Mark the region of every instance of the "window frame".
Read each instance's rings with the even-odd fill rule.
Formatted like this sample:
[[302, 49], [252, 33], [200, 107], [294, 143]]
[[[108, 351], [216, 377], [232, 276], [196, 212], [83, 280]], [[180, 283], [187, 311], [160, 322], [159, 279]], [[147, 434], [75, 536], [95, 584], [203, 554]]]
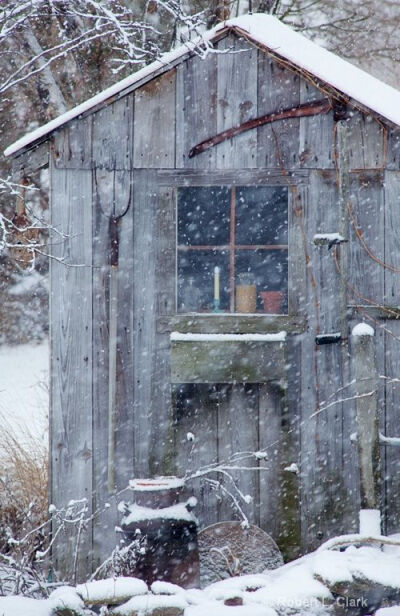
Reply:
[[[179, 280], [179, 253], [202, 251], [227, 252], [229, 256], [229, 268], [228, 272], [229, 280], [229, 310], [221, 310], [225, 314], [241, 314], [236, 309], [236, 263], [238, 251], [247, 251], [255, 253], [258, 251], [284, 251], [287, 262], [289, 255], [288, 244], [240, 244], [236, 243], [236, 220], [238, 212], [238, 197], [237, 190], [240, 188], [253, 188], [254, 184], [246, 185], [237, 185], [211, 186], [208, 188], [222, 189], [226, 188], [228, 192], [229, 212], [229, 240], [227, 244], [223, 244], [217, 245], [179, 244], [178, 240], [179, 226], [179, 190], [183, 188], [188, 189], [196, 188], [195, 186], [183, 187], [178, 187], [176, 194], [176, 225], [177, 229], [176, 250], [176, 284], [177, 288], [176, 293], [176, 299], [177, 313], [182, 314], [192, 314], [187, 312], [178, 310]], [[281, 188], [286, 189], [286, 213], [287, 235], [289, 226], [289, 196], [287, 187], [274, 184], [258, 183], [256, 188]], [[286, 288], [282, 289], [288, 297], [288, 280]], [[203, 314], [201, 310], [192, 312], [194, 314]], [[251, 314], [266, 314], [261, 311], [257, 311]], [[284, 315], [289, 312], [281, 312]], [[211, 310], [205, 312], [213, 312], [212, 308]]]
[[[169, 253], [168, 260], [174, 260], [174, 280], [170, 279], [162, 285], [167, 288], [159, 294], [158, 305], [157, 329], [160, 333], [174, 331], [201, 333], [273, 333], [283, 329], [288, 332], [301, 333], [306, 330], [306, 307], [304, 301], [307, 295], [307, 268], [304, 256], [304, 229], [302, 229], [302, 214], [308, 208], [310, 171], [305, 169], [283, 172], [278, 169], [203, 170], [189, 169], [164, 169], [156, 172], [159, 195], [159, 206], [164, 213], [166, 212], [170, 222], [167, 233], [161, 242]], [[188, 313], [178, 312], [177, 295], [177, 218], [177, 189], [182, 187], [246, 186], [252, 185], [283, 186], [288, 187], [288, 307], [287, 314], [277, 315], [262, 313], [247, 314], [226, 312], [216, 313]]]

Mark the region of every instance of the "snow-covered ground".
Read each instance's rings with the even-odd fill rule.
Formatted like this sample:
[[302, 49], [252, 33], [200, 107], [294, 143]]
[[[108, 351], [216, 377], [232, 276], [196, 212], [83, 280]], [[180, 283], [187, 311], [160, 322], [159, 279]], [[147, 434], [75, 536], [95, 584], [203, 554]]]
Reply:
[[6, 346], [0, 347], [0, 421], [3, 428], [10, 429], [21, 443], [30, 441], [29, 437], [47, 439], [48, 425], [48, 415], [49, 397], [48, 393], [49, 359], [48, 341], [35, 345], [29, 344], [14, 346]]
[[[397, 537], [392, 537], [397, 546], [356, 547], [351, 545], [344, 551], [332, 550], [322, 546], [317, 551], [272, 571], [266, 571], [262, 574], [234, 577], [212, 584], [204, 589], [184, 589], [174, 584], [162, 582], [154, 582], [149, 589], [143, 581], [133, 578], [115, 578], [82, 584], [76, 587], [62, 587], [52, 592], [48, 599], [40, 600], [12, 597], [0, 597], [0, 613], [4, 616], [53, 616], [64, 611], [74, 616], [95, 615], [103, 604], [101, 614], [119, 616], [150, 616], [173, 613], [188, 616], [328, 616], [335, 614], [374, 614], [378, 616], [400, 616], [400, 607], [391, 605], [400, 598], [400, 543]], [[382, 593], [377, 602], [371, 592]], [[378, 609], [385, 602], [387, 607]], [[91, 611], [94, 605], [97, 612]]]

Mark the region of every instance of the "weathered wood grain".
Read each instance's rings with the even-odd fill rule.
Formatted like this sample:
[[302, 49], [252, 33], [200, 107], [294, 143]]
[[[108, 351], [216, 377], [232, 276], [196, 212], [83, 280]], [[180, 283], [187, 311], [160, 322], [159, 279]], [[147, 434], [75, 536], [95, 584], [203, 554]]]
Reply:
[[385, 137], [387, 150], [386, 165], [387, 170], [400, 171], [400, 130], [395, 128], [391, 128], [387, 127], [385, 131]]
[[104, 509], [104, 505], [110, 497], [107, 490], [108, 427], [109, 355], [109, 251], [110, 244], [109, 231], [109, 222], [113, 207], [113, 182], [114, 174], [107, 171], [96, 171], [94, 172], [93, 201], [93, 331], [92, 337], [93, 385], [93, 460], [92, 466], [93, 478], [93, 504], [94, 510], [99, 512], [93, 522], [93, 544], [94, 556], [93, 561], [94, 567], [98, 567], [115, 545], [115, 535], [113, 531], [115, 512], [110, 508]]
[[[157, 284], [155, 291], [157, 294], [157, 316], [171, 316], [175, 314], [176, 310], [176, 198], [176, 190], [168, 188], [161, 188], [159, 194], [157, 213]], [[161, 331], [158, 327], [156, 331]]]
[[[301, 503], [300, 499], [301, 455], [300, 427], [301, 415], [299, 396], [301, 389], [301, 338], [297, 336], [289, 336], [287, 340], [286, 355], [288, 361], [284, 377], [280, 381], [269, 384], [271, 394], [280, 405], [281, 427], [280, 466], [281, 480], [280, 514], [281, 525], [277, 530], [276, 538], [286, 561], [298, 557], [301, 552]], [[288, 468], [292, 468], [293, 463], [298, 466], [298, 472], [289, 472]], [[264, 392], [260, 391], [260, 400]], [[262, 497], [260, 503], [262, 509]]]
[[156, 245], [157, 239], [154, 233], [156, 226], [157, 202], [157, 191], [154, 173], [145, 170], [135, 172], [134, 192], [133, 267], [133, 311], [134, 316], [133, 345], [134, 387], [134, 429], [135, 477], [145, 477], [149, 475], [151, 448], [151, 429], [152, 409], [157, 406], [153, 398], [152, 386], [155, 373], [154, 359], [156, 330], [156, 306], [157, 298], [155, 292]]
[[37, 173], [38, 170], [45, 168], [49, 165], [49, 153], [50, 145], [48, 140], [24, 152], [12, 160], [12, 169], [15, 182], [19, 182], [21, 175], [27, 176], [33, 173]]
[[[218, 404], [218, 450], [219, 464], [228, 467], [225, 473], [216, 477], [221, 481], [222, 491], [222, 497], [219, 507], [219, 520], [243, 519], [234, 502], [236, 499], [250, 523], [258, 525], [260, 519], [258, 505], [260, 496], [259, 491], [259, 471], [245, 470], [230, 470], [228, 466], [238, 467], [258, 467], [258, 460], [244, 453], [259, 451], [259, 389], [257, 384], [252, 385], [237, 383], [227, 387], [225, 392]], [[247, 503], [243, 501], [243, 496], [250, 496], [254, 501]], [[228, 495], [232, 494], [233, 498]]]
[[282, 173], [282, 169], [242, 169], [238, 175], [237, 170], [221, 169], [211, 169], [205, 172], [199, 170], [187, 169], [176, 169], [172, 170], [160, 170], [157, 175], [160, 186], [186, 186], [191, 185], [198, 186], [223, 185], [240, 186], [256, 184], [270, 184], [276, 186], [280, 186], [295, 185], [307, 182], [309, 175], [309, 171], [305, 169], [295, 170]]
[[[327, 245], [316, 245], [312, 242], [313, 236], [311, 236], [309, 227], [307, 227], [313, 272], [318, 286], [316, 290], [319, 306], [319, 333], [326, 334], [341, 331], [340, 312], [340, 275], [338, 271], [340, 264], [340, 258], [339, 253], [335, 247], [329, 249]], [[328, 177], [327, 181], [322, 173], [315, 172], [311, 175], [310, 188], [310, 198], [314, 203], [315, 233], [334, 233], [339, 231], [340, 223], [340, 217], [337, 187]]]
[[[298, 75], [278, 63], [263, 51], [258, 50], [258, 116], [298, 106], [300, 102], [300, 79]], [[293, 118], [282, 121], [275, 125], [265, 126], [258, 128], [257, 167], [294, 168], [299, 165], [299, 137], [300, 119]]]
[[133, 415], [132, 410], [133, 390], [132, 338], [133, 324], [132, 293], [130, 287], [133, 265], [133, 216], [131, 198], [131, 172], [104, 171], [96, 171], [94, 184], [93, 259], [94, 266], [93, 275], [93, 414], [93, 495], [96, 514], [93, 524], [93, 537], [95, 560], [93, 565], [97, 566], [108, 557], [118, 541], [114, 529], [118, 521], [115, 496], [107, 490], [109, 433], [109, 384], [110, 280], [110, 218], [125, 213], [118, 223], [119, 245], [119, 265], [116, 273], [117, 283], [116, 297], [117, 313], [116, 381], [113, 385], [115, 392], [115, 426], [114, 441], [115, 449], [114, 466], [115, 488], [117, 492], [127, 487], [129, 479], [133, 473]]
[[273, 315], [267, 317], [263, 315], [252, 315], [243, 317], [237, 314], [226, 314], [218, 315], [210, 313], [202, 315], [195, 314], [191, 315], [177, 315], [169, 317], [159, 317], [157, 320], [157, 330], [161, 333], [176, 331], [183, 333], [277, 333], [283, 331], [290, 333], [302, 333], [306, 331], [306, 321], [304, 317], [280, 315], [279, 316]]
[[283, 329], [294, 333], [299, 332], [295, 328], [295, 323], [300, 322], [304, 318], [307, 313], [307, 253], [308, 249], [306, 231], [304, 227], [304, 217], [308, 195], [308, 185], [304, 184], [298, 185], [294, 184], [290, 178], [287, 178], [288, 186], [288, 298], [289, 320], [288, 326], [284, 326]]
[[[218, 508], [217, 491], [211, 484], [209, 480], [214, 481], [218, 478], [214, 472], [205, 472], [208, 467], [218, 462], [218, 402], [216, 398], [222, 386], [217, 386], [213, 389], [208, 384], [198, 384], [194, 385], [182, 384], [173, 387], [174, 427], [173, 435], [175, 446], [175, 457], [176, 471], [178, 475], [187, 477], [187, 495], [194, 494], [198, 500], [196, 508], [196, 516], [199, 520], [199, 527], [203, 528], [218, 521]], [[197, 478], [189, 478], [199, 471], [204, 474]], [[177, 404], [178, 390], [181, 390], [180, 399], [180, 404]]]
[[135, 91], [134, 114], [134, 168], [173, 168], [175, 164], [175, 104], [176, 74], [175, 70], [171, 70]]
[[385, 259], [384, 222], [384, 193], [381, 179], [377, 176], [361, 176], [352, 178], [350, 189], [351, 194], [350, 233], [349, 239], [350, 243], [349, 272], [349, 302], [377, 305], [381, 303], [384, 296], [384, 269], [381, 264]]
[[77, 118], [69, 123], [59, 130], [54, 133], [53, 140], [53, 163], [56, 168], [75, 169], [90, 169], [92, 166], [92, 153], [93, 135], [92, 131], [93, 121], [93, 116], [89, 115], [84, 118]]
[[[161, 333], [157, 327], [156, 332], [152, 362], [152, 413], [151, 420], [152, 424], [151, 433], [152, 434], [150, 471], [152, 475], [163, 475], [173, 473], [174, 460], [173, 429], [173, 410], [171, 400], [170, 369], [170, 344], [169, 335], [165, 332]], [[155, 216], [157, 232], [155, 243], [152, 248], [156, 260], [155, 269], [154, 302], [153, 308], [156, 318], [160, 315], [172, 315], [175, 311], [176, 277], [176, 223], [175, 219], [176, 205], [175, 191], [168, 188], [163, 188], [158, 191]]]
[[229, 341], [202, 341], [198, 342], [176, 341], [171, 343], [171, 381], [175, 383], [185, 382], [200, 383], [231, 382], [258, 383], [280, 378], [284, 371], [284, 343], [279, 342]]
[[[253, 117], [257, 117], [257, 49], [245, 41], [234, 36], [228, 36], [218, 43], [218, 49], [221, 53], [217, 55], [218, 71], [218, 81], [217, 90], [218, 94], [217, 109], [217, 132], [219, 133], [234, 126], [239, 125]], [[251, 168], [257, 166], [257, 131], [250, 131], [216, 146], [217, 168]], [[231, 96], [234, 91], [235, 96]]]
[[381, 299], [381, 302], [388, 306], [400, 307], [400, 239], [399, 235], [400, 221], [400, 172], [386, 171], [384, 185], [384, 194], [385, 214], [384, 223], [385, 227], [384, 232], [384, 261], [387, 267], [381, 267], [381, 273], [384, 277], [384, 295]]
[[[51, 183], [52, 226], [67, 236], [64, 242], [53, 232], [52, 260], [50, 260], [51, 296], [50, 310], [51, 328], [51, 429], [50, 499], [58, 507], [65, 507], [70, 500], [87, 499], [89, 517], [92, 509], [92, 186], [91, 172], [86, 170], [74, 171], [59, 170], [52, 167]], [[54, 569], [73, 580], [74, 557], [78, 529], [74, 527], [60, 538], [53, 550]], [[86, 579], [92, 568], [92, 547], [91, 526], [90, 522], [80, 538], [77, 578], [81, 580]]]
[[131, 94], [101, 109], [93, 114], [93, 164], [95, 168], [113, 170], [131, 169], [133, 165], [133, 109], [134, 95]]
[[[310, 169], [326, 169], [333, 168], [333, 130], [334, 126], [333, 115], [333, 110], [327, 114], [322, 114], [307, 118], [300, 118], [300, 149], [299, 156], [301, 166]], [[301, 79], [300, 84], [300, 103], [312, 102], [324, 98], [325, 94], [305, 79]]]
[[176, 162], [176, 167], [180, 168], [215, 169], [216, 163], [216, 149], [207, 151], [192, 159], [188, 157], [189, 151], [198, 143], [217, 134], [217, 54], [211, 54], [205, 59], [195, 56], [182, 63], [177, 70]]
[[280, 521], [279, 516], [282, 512], [280, 508], [281, 486], [282, 439], [282, 391], [268, 383], [260, 386], [259, 391], [259, 451], [266, 451], [267, 460], [260, 460], [260, 466], [259, 485], [260, 496], [259, 503], [259, 526], [276, 540], [279, 532]]
[[[391, 437], [400, 437], [400, 385], [397, 381], [400, 370], [400, 328], [398, 322], [389, 322], [384, 333], [384, 340], [385, 364], [383, 376], [385, 376], [384, 382], [385, 404], [382, 420], [385, 435]], [[395, 447], [381, 447], [381, 452], [384, 464], [385, 503], [384, 507], [386, 522], [386, 534], [398, 532], [400, 521], [400, 514], [398, 506], [400, 495], [400, 459]]]
[[308, 269], [306, 310], [308, 315], [309, 334], [302, 342], [300, 371], [301, 377], [301, 493], [302, 540], [303, 549], [311, 549], [335, 530], [340, 529], [347, 511], [351, 505], [346, 498], [342, 467], [343, 439], [350, 436], [343, 436], [343, 409], [340, 401], [342, 381], [341, 352], [339, 345], [314, 346], [315, 335], [321, 333], [333, 333], [340, 328], [339, 278], [335, 263], [334, 251], [329, 251], [327, 246], [314, 246], [312, 239], [316, 232], [325, 233], [335, 232], [339, 223], [339, 210], [336, 186], [329, 175], [317, 171], [311, 174], [309, 190], [309, 200], [306, 204], [303, 222], [311, 259]]
[[349, 163], [351, 169], [368, 169], [381, 168], [385, 165], [384, 130], [384, 126], [373, 117], [362, 113], [353, 109], [347, 122], [349, 134]]

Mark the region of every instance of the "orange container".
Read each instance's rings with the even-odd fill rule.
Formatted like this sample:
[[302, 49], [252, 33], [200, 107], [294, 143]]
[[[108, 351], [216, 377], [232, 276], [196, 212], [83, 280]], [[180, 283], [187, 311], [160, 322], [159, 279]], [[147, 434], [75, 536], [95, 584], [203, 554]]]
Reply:
[[263, 291], [260, 293], [263, 304], [264, 313], [273, 314], [282, 314], [282, 308], [285, 295], [283, 291]]

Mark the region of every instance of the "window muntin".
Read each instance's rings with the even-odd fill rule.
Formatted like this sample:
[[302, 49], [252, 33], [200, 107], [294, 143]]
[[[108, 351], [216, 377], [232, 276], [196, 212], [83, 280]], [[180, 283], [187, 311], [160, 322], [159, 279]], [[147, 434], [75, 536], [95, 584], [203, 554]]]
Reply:
[[[193, 312], [204, 313], [216, 311], [231, 312], [287, 313], [288, 249], [288, 192], [286, 187], [276, 186], [213, 186], [209, 187], [186, 187], [178, 189], [177, 210], [177, 304], [179, 312]], [[217, 306], [214, 301], [214, 285], [215, 267], [219, 267], [220, 287], [220, 299]]]

